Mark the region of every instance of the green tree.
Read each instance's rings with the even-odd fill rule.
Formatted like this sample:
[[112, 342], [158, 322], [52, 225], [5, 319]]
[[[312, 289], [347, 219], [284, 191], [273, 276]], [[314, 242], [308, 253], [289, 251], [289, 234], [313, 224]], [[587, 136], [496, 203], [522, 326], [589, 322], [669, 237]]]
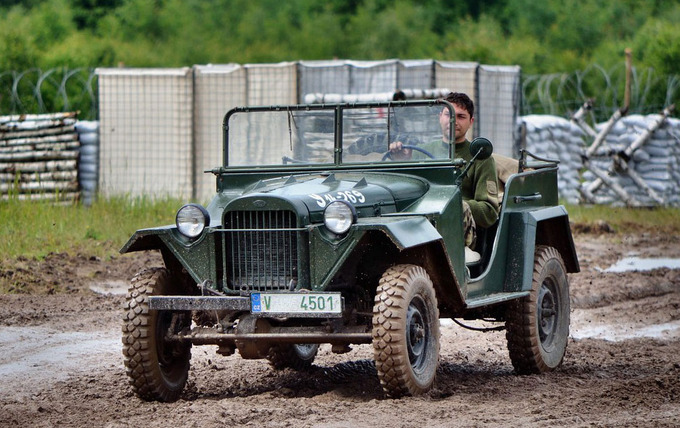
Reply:
[[640, 63], [653, 68], [659, 73], [663, 75], [680, 74], [680, 34], [678, 31], [676, 22], [672, 22], [655, 19], [649, 19], [636, 35], [633, 41], [633, 49]]
[[99, 21], [105, 16], [113, 11], [114, 9], [122, 4], [123, 0], [70, 0], [71, 6], [73, 10], [73, 20], [79, 30], [86, 29], [96, 29]]
[[72, 10], [69, 6], [66, 0], [47, 0], [33, 7], [30, 12], [23, 18], [26, 22], [27, 26], [31, 28], [32, 42], [44, 53], [54, 45], [59, 43], [70, 34], [76, 31], [73, 21]]
[[35, 66], [39, 58], [39, 52], [35, 49], [31, 34], [33, 30], [24, 18], [25, 14], [25, 10], [20, 6], [16, 6], [9, 10], [6, 15], [0, 17], [0, 70], [24, 70]]
[[401, 0], [397, 0], [384, 7], [378, 2], [368, 1], [358, 9], [356, 14], [351, 17], [346, 28], [347, 37], [350, 48], [348, 54], [357, 59], [413, 58], [425, 58], [434, 56], [442, 44], [436, 33], [430, 30], [433, 26], [432, 16], [427, 13], [427, 9], [412, 2]]
[[34, 67], [89, 67], [117, 65], [170, 67], [206, 63], [239, 63], [332, 58], [365, 59], [403, 58], [408, 59], [431, 58], [497, 64], [520, 64], [526, 74], [568, 72], [596, 63], [607, 69], [623, 64], [623, 48], [633, 46], [635, 66], [642, 68], [652, 67], [660, 73], [677, 74], [677, 37], [672, 29], [680, 19], [680, 3], [676, 0], [575, 0], [571, 2], [560, 0], [462, 0], [454, 2], [446, 0], [90, 0], [6, 0], [0, 6], [0, 70], [23, 69]]

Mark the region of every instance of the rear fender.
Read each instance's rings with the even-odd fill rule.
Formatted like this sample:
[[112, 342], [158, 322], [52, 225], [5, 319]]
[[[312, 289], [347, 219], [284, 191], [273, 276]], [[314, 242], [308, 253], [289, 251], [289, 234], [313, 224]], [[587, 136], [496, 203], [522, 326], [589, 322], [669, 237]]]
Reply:
[[537, 245], [544, 245], [551, 246], [557, 249], [564, 261], [567, 272], [572, 273], [579, 272], [580, 268], [569, 224], [567, 211], [562, 205], [533, 211], [527, 211], [511, 213], [509, 217], [508, 260], [504, 290], [508, 292], [530, 290], [533, 276], [534, 253]]

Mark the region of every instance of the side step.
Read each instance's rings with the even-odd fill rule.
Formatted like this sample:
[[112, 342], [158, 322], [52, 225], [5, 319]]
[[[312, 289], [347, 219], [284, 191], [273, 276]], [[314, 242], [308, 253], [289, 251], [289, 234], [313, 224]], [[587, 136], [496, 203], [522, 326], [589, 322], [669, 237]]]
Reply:
[[466, 301], [466, 307], [470, 309], [501, 303], [525, 297], [529, 295], [529, 291], [521, 291], [519, 292], [515, 292], [499, 293], [471, 298]]

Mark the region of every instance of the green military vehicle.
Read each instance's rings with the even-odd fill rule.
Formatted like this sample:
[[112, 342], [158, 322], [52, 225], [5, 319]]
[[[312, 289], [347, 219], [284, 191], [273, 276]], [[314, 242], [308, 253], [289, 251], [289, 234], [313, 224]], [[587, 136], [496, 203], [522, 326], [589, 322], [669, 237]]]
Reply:
[[[334, 353], [349, 352], [351, 344], [372, 344], [378, 377], [387, 397], [422, 394], [432, 388], [439, 360], [440, 318], [504, 322], [511, 361], [517, 373], [539, 373], [557, 368], [562, 362], [568, 340], [570, 311], [567, 273], [580, 270], [565, 208], [558, 203], [557, 162], [523, 153], [512, 175], [500, 178], [504, 187], [498, 223], [476, 232], [478, 260], [465, 260], [460, 184], [470, 165], [492, 155], [492, 143], [480, 137], [471, 143], [472, 161], [431, 153], [426, 143], [444, 140], [439, 116], [447, 108], [453, 125], [453, 105], [441, 100], [377, 103], [235, 108], [224, 117], [224, 149], [222, 165], [208, 172], [216, 175], [216, 194], [208, 206], [190, 203], [178, 209], [175, 225], [138, 230], [121, 249], [122, 253], [160, 249], [165, 266], [145, 270], [133, 277], [126, 301], [123, 329], [123, 349], [128, 378], [136, 395], [147, 400], [171, 401], [179, 398], [187, 380], [192, 345], [216, 345], [219, 355], [239, 354], [245, 359], [268, 359], [272, 367], [302, 370], [311, 366], [320, 345], [329, 346]], [[387, 145], [395, 140], [414, 150], [409, 160], [393, 160]]]

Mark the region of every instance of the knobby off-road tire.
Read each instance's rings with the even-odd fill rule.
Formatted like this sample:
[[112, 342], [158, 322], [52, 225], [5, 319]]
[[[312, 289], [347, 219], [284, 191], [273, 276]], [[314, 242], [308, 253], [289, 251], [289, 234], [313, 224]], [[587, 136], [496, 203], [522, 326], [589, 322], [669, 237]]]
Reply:
[[273, 346], [268, 353], [267, 358], [273, 368], [279, 370], [287, 368], [291, 368], [298, 371], [306, 370], [310, 368], [317, 354], [319, 348], [319, 344], [282, 344]]
[[[170, 342], [166, 340], [165, 335], [171, 324], [173, 313], [169, 311], [149, 311], [148, 297], [152, 295], [165, 295], [179, 293], [173, 283], [168, 270], [161, 268], [155, 268], [142, 271], [133, 278], [126, 298], [124, 320], [122, 328], [123, 353], [126, 372], [134, 393], [144, 400], [170, 402], [178, 399], [187, 381], [190, 362], [191, 343]], [[190, 313], [183, 313], [175, 328], [175, 332], [190, 325], [191, 317]]]
[[407, 395], [417, 395], [428, 391], [433, 385], [438, 365], [440, 332], [439, 327], [439, 314], [436, 296], [431, 280], [423, 268], [413, 265], [398, 265], [388, 269], [379, 281], [373, 310], [372, 327], [374, 355], [379, 380], [386, 395], [396, 398]]
[[554, 247], [538, 246], [535, 253], [532, 287], [529, 296], [511, 303], [508, 308], [506, 327], [506, 336], [511, 361], [518, 374], [533, 374], [551, 371], [561, 364], [566, 351], [569, 333], [570, 313], [569, 286], [563, 259]]

